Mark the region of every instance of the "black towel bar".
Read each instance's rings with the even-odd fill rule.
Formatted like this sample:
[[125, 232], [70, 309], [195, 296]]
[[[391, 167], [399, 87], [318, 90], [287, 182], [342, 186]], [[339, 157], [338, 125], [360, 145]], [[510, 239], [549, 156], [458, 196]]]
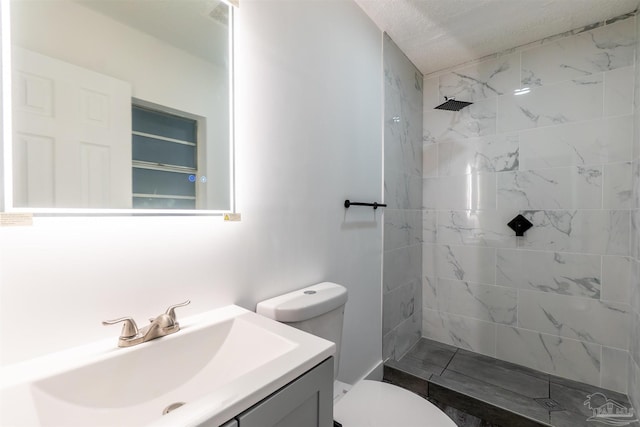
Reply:
[[344, 206], [345, 208], [349, 208], [351, 206], [368, 206], [373, 207], [374, 211], [375, 210], [379, 207], [385, 207], [388, 205], [375, 202], [371, 203], [357, 202], [352, 202], [348, 199], [344, 201]]

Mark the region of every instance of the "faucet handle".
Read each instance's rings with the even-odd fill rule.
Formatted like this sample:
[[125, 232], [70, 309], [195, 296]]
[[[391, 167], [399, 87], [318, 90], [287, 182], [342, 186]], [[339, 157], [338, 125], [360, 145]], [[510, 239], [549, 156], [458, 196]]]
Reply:
[[166, 314], [171, 317], [171, 318], [175, 323], [176, 321], [175, 308], [181, 307], [190, 304], [190, 300], [187, 300], [187, 301], [173, 305], [168, 308], [165, 313]]
[[123, 327], [121, 333], [121, 338], [130, 338], [136, 336], [138, 333], [138, 328], [134, 319], [130, 317], [125, 317], [117, 319], [111, 320], [107, 320], [102, 322], [103, 325], [111, 325], [123, 322]]

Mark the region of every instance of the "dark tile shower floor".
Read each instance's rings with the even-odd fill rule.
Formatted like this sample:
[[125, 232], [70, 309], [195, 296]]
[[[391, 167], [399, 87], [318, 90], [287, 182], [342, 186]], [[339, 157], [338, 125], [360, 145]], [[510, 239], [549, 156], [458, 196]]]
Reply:
[[[574, 427], [586, 426], [593, 427], [612, 425], [595, 420], [587, 420], [594, 412], [584, 405], [588, 395], [599, 392], [626, 408], [631, 408], [626, 395], [558, 377], [423, 338], [401, 359], [384, 363], [384, 380], [410, 390], [430, 400], [443, 409], [459, 426], [486, 427], [492, 426], [513, 427], [541, 426]], [[606, 402], [596, 395], [593, 400], [598, 406]], [[640, 427], [639, 422], [624, 425], [632, 427]]]

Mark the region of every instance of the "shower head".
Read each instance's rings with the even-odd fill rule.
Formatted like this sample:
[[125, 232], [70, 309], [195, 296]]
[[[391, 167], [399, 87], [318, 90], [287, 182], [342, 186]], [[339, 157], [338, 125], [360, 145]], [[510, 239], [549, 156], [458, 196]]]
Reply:
[[463, 108], [469, 105], [473, 104], [472, 102], [458, 101], [452, 98], [445, 97], [445, 102], [435, 107], [435, 109], [438, 109], [450, 111], [459, 111]]

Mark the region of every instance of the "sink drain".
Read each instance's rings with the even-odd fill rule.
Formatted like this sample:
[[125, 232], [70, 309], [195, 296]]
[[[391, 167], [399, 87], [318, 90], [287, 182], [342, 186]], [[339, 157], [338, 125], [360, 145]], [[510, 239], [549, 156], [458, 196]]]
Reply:
[[182, 406], [186, 403], [184, 402], [175, 402], [166, 407], [163, 411], [162, 415], [165, 415]]

